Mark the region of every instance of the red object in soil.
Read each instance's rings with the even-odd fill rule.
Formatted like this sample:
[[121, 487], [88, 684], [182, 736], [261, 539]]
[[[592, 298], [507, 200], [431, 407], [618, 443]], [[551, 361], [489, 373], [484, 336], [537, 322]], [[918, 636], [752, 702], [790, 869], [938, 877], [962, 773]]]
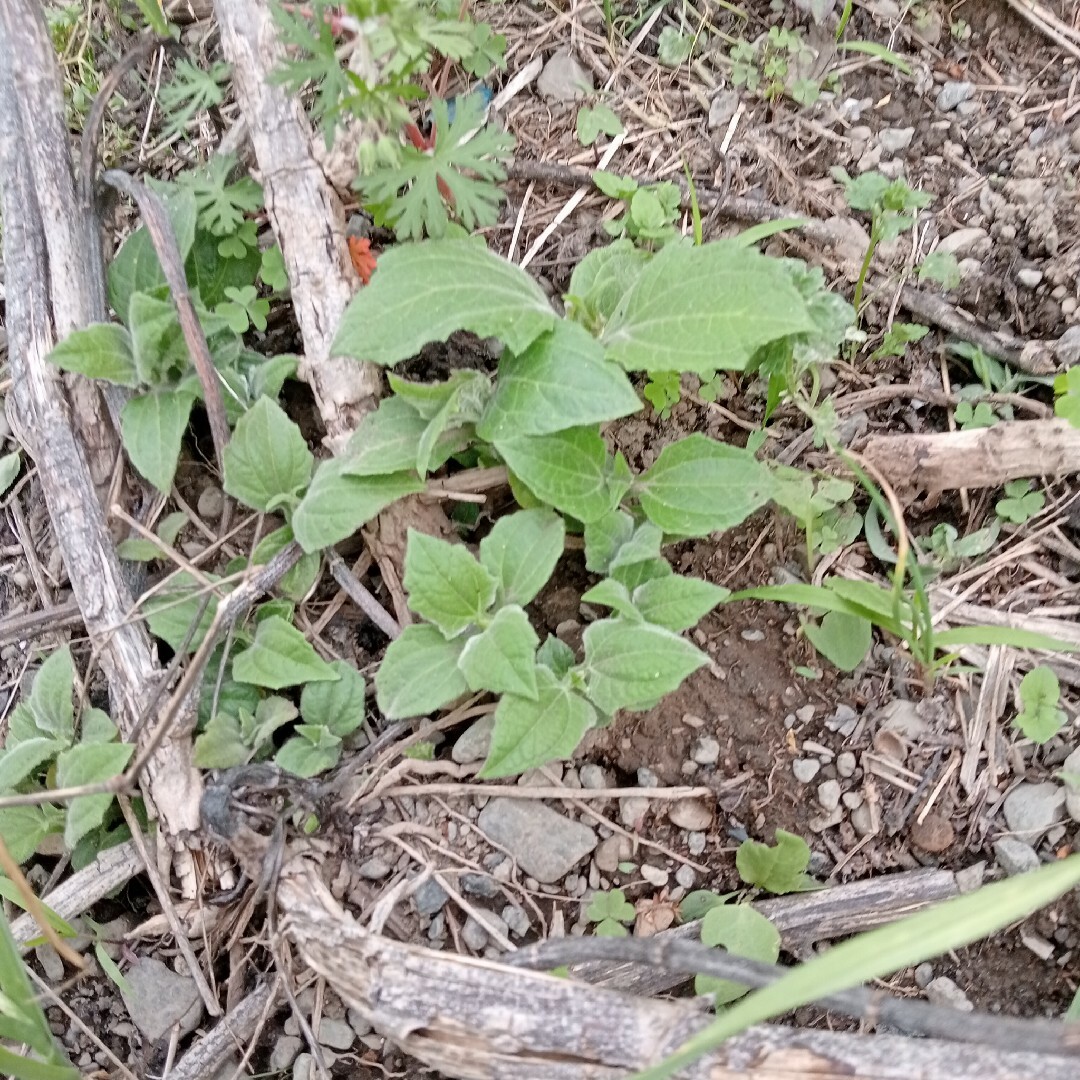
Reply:
[[352, 264], [363, 285], [369, 285], [372, 275], [377, 265], [376, 256], [371, 251], [371, 239], [354, 236], [349, 236], [347, 240], [349, 252]]

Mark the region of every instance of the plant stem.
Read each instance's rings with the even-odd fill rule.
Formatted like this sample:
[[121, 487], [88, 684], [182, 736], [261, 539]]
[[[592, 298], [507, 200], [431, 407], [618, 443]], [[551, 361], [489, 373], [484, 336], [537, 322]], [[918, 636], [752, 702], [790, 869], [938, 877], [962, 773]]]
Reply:
[[880, 234], [875, 224], [871, 231], [870, 243], [867, 248], [861, 267], [854, 294], [854, 306], [857, 320], [861, 318], [861, 308], [866, 277], [872, 259], [880, 239]]

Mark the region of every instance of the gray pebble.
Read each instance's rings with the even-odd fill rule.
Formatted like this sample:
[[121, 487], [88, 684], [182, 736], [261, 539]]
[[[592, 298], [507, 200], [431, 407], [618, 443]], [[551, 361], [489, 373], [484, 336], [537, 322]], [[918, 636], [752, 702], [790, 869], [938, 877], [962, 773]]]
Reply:
[[523, 872], [547, 884], [558, 881], [596, 848], [597, 838], [592, 829], [580, 822], [569, 819], [543, 803], [494, 797], [480, 814], [477, 823], [481, 831], [496, 844], [505, 849], [515, 858]]
[[649, 812], [650, 804], [649, 799], [642, 797], [628, 797], [620, 800], [619, 805], [619, 815], [620, 821], [625, 827], [634, 828], [641, 822]]
[[1023, 268], [1017, 272], [1016, 277], [1018, 284], [1026, 288], [1034, 289], [1043, 281], [1043, 275], [1042, 271], [1034, 268]]
[[845, 738], [849, 737], [854, 730], [858, 720], [858, 715], [852, 707], [841, 703], [830, 717], [825, 720], [825, 726], [832, 732], [841, 734]]
[[601, 873], [610, 874], [615, 873], [620, 862], [630, 854], [630, 843], [627, 838], [619, 835], [607, 838], [599, 843], [594, 853], [594, 859], [596, 866]]
[[508, 904], [502, 909], [501, 917], [510, 932], [519, 937], [526, 935], [530, 928], [530, 918], [524, 909], [514, 904]]
[[914, 973], [914, 979], [916, 983], [920, 988], [925, 990], [929, 984], [933, 981], [934, 975], [932, 965], [927, 962], [923, 962], [916, 967]]
[[968, 100], [974, 95], [974, 86], [971, 82], [957, 81], [948, 81], [942, 87], [937, 96], [936, 103], [938, 109], [944, 112], [951, 111], [963, 102]]
[[708, 118], [708, 124], [709, 130], [714, 131], [718, 129], [726, 128], [738, 107], [739, 101], [738, 91], [731, 89], [720, 91], [713, 97], [710, 103]]
[[810, 783], [817, 775], [821, 767], [820, 762], [815, 759], [803, 758], [798, 758], [793, 761], [792, 766], [792, 772], [798, 782], [805, 784]]
[[972, 1012], [974, 1007], [962, 989], [950, 978], [943, 976], [939, 976], [931, 981], [925, 988], [927, 1000], [936, 1005], [947, 1006], [965, 1012]]
[[491, 898], [497, 895], [500, 891], [498, 882], [488, 875], [469, 873], [461, 875], [461, 884], [464, 891], [469, 894], [486, 898]]
[[337, 1050], [348, 1050], [356, 1039], [356, 1034], [345, 1020], [324, 1017], [320, 1022], [318, 1034], [319, 1044]]
[[293, 1070], [292, 1074], [293, 1080], [310, 1080], [311, 1076], [315, 1075], [313, 1068], [313, 1060], [312, 1055], [306, 1052], [298, 1055], [293, 1063]]
[[691, 754], [692, 760], [701, 765], [713, 765], [718, 761], [720, 754], [720, 743], [714, 738], [703, 734], [697, 741]]
[[593, 790], [599, 790], [608, 786], [608, 780], [604, 769], [598, 765], [590, 763], [581, 766], [579, 772], [582, 788]]
[[707, 837], [705, 833], [701, 832], [691, 832], [687, 838], [687, 848], [690, 854], [696, 856], [700, 855], [704, 852], [707, 842]]
[[494, 716], [490, 714], [477, 720], [459, 736], [451, 750], [451, 759], [458, 764], [467, 764], [485, 759], [489, 750], [492, 730], [494, 726]]
[[561, 49], [552, 55], [545, 65], [536, 83], [537, 90], [544, 99], [556, 101], [572, 101], [582, 98], [593, 90], [592, 76], [568, 50]]
[[1003, 837], [994, 842], [994, 851], [998, 863], [1009, 877], [1039, 869], [1040, 859], [1036, 852], [1029, 844], [1012, 837]]
[[370, 1034], [373, 1030], [371, 1023], [355, 1008], [349, 1008], [347, 1011], [347, 1021], [357, 1037], [363, 1037]]
[[1061, 819], [1065, 800], [1065, 793], [1061, 785], [1053, 782], [1045, 782], [1037, 784], [1022, 783], [1005, 798], [1003, 806], [1004, 815], [1010, 832], [1016, 833], [1029, 840], [1035, 839]]
[[449, 897], [437, 880], [430, 878], [417, 888], [412, 898], [417, 913], [422, 916], [432, 916], [442, 909]]
[[481, 914], [484, 922], [471, 915], [467, 918], [462, 930], [462, 938], [471, 950], [478, 951], [482, 950], [489, 942], [494, 945], [498, 944], [490, 935], [489, 930], [495, 930], [504, 938], [508, 936], [508, 928], [501, 918], [493, 912], [483, 910]]
[[910, 146], [914, 133], [914, 126], [905, 128], [885, 128], [880, 131], [878, 138], [883, 151], [890, 156], [896, 154]]
[[698, 799], [684, 798], [674, 802], [668, 809], [668, 817], [672, 824], [688, 831], [701, 831], [707, 829], [712, 820], [713, 811], [706, 803]]
[[687, 890], [693, 889], [696, 880], [696, 876], [693, 868], [685, 864], [681, 864], [675, 874], [675, 879], [678, 885]]
[[427, 931], [427, 935], [428, 939], [434, 942], [442, 941], [446, 935], [446, 926], [445, 913], [440, 910], [432, 919]]
[[649, 883], [658, 888], [662, 888], [667, 885], [669, 877], [668, 872], [660, 868], [647, 864], [643, 864], [640, 869], [642, 877]]
[[835, 811], [839, 805], [842, 792], [838, 781], [834, 780], [827, 780], [819, 785], [817, 794], [819, 804], [827, 811]]
[[221, 518], [224, 507], [224, 495], [221, 489], [214, 485], [209, 485], [200, 492], [196, 508], [199, 516], [206, 521], [211, 522], [217, 521]]
[[648, 767], [642, 766], [637, 771], [637, 782], [639, 787], [648, 788], [660, 787], [659, 778], [655, 772]]
[[360, 864], [357, 868], [357, 875], [366, 880], [380, 880], [386, 877], [391, 873], [392, 867], [387, 861], [379, 856], [373, 856]]
[[850, 778], [854, 773], [857, 766], [857, 762], [856, 755], [850, 751], [843, 751], [837, 756], [836, 763], [836, 767], [838, 775], [843, 778]]
[[1066, 330], [1053, 346], [1054, 353], [1062, 366], [1072, 366], [1080, 363], [1080, 326], [1072, 326]]
[[983, 860], [954, 873], [958, 890], [960, 894], [970, 893], [981, 887], [985, 874], [986, 864]]

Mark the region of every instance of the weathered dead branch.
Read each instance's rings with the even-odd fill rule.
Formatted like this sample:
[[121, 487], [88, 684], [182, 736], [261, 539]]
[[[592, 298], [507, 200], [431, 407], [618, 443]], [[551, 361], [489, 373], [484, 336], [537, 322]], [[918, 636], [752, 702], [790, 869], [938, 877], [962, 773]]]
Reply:
[[[401, 944], [367, 932], [339, 907], [315, 873], [299, 862], [287, 868], [277, 888], [286, 930], [308, 965], [326, 978], [347, 1004], [359, 1010], [376, 1029], [412, 1055], [449, 1076], [473, 1080], [611, 1080], [663, 1060], [711, 1020], [694, 1001], [659, 1002], [543, 974], [526, 973], [499, 964]], [[852, 1035], [762, 1025], [739, 1036], [678, 1074], [686, 1080], [798, 1077], [871, 1077], [881, 1080], [948, 1077], [958, 1080], [1001, 1080], [1039, 1075], [1046, 1080], [1065, 1080], [1075, 1075], [1075, 1057], [1011, 1053], [931, 1039]]]
[[[0, 8], [0, 88], [0, 178], [2, 185], [8, 323], [13, 393], [22, 434], [37, 464], [48, 509], [76, 600], [109, 682], [114, 718], [126, 738], [149, 704], [160, 675], [144, 625], [127, 621], [133, 600], [113, 547], [88, 463], [87, 452], [72, 429], [84, 399], [73, 408], [58, 372], [45, 361], [56, 341], [103, 314], [103, 300], [95, 283], [102, 279], [85, 268], [81, 241], [86, 225], [79, 220], [66, 133], [58, 69], [39, 5], [23, 0], [14, 0]], [[190, 741], [166, 740], [149, 763], [150, 795], [171, 835], [197, 828], [201, 777], [190, 761]], [[90, 428], [108, 429], [108, 418], [95, 412]]]
[[862, 451], [865, 458], [877, 467], [902, 497], [911, 497], [920, 492], [935, 494], [945, 490], [999, 486], [1013, 479], [1027, 477], [1057, 477], [1080, 472], [1080, 430], [1063, 420], [999, 422], [992, 427], [926, 435], [883, 435], [870, 438]]
[[375, 406], [382, 382], [377, 367], [330, 354], [332, 340], [356, 282], [346, 251], [343, 208], [312, 152], [313, 132], [298, 99], [270, 81], [271, 72], [282, 65], [285, 55], [267, 5], [259, 0], [217, 0], [215, 7], [225, 55], [232, 64], [237, 98], [248, 126], [263, 184], [267, 211], [282, 250], [291, 287], [291, 296], [306, 350], [298, 373], [310, 384], [326, 428], [328, 445], [338, 452], [365, 413]]

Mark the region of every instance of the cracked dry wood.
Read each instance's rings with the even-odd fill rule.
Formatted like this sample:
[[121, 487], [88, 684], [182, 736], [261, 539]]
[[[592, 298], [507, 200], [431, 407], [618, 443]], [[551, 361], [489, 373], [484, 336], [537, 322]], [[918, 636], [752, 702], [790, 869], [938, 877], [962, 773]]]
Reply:
[[996, 423], [993, 427], [923, 435], [913, 434], [872, 436], [861, 451], [866, 459], [878, 468], [902, 498], [925, 492], [932, 495], [950, 489], [996, 487], [1014, 479], [1032, 477], [1057, 477], [1080, 472], [1080, 430], [1064, 420], [1034, 420]]
[[[42, 130], [63, 127], [63, 101], [59, 73], [40, 7], [31, 0], [12, 0], [0, 7], [0, 164], [9, 346], [14, 401], [38, 471], [57, 542], [86, 627], [108, 681], [114, 721], [126, 739], [144, 710], [161, 675], [144, 624], [128, 621], [133, 602], [95, 490], [83, 445], [73, 431], [71, 404], [57, 370], [45, 359], [58, 338], [91, 321], [96, 315], [90, 272], [81, 271], [82, 236], [66, 139], [41, 142]], [[169, 834], [174, 836], [197, 828], [202, 781], [191, 762], [189, 739], [167, 739], [148, 764], [149, 795]], [[54, 150], [46, 157], [40, 148], [55, 144]]]
[[381, 376], [377, 366], [330, 354], [332, 341], [356, 283], [345, 243], [343, 208], [311, 150], [314, 134], [297, 97], [268, 78], [287, 58], [267, 6], [260, 0], [217, 0], [215, 7], [225, 54], [232, 65], [237, 99], [250, 132], [271, 224], [281, 247], [305, 349], [298, 373], [311, 387], [327, 431], [327, 444], [338, 454], [365, 413], [375, 407], [381, 391]]
[[[339, 907], [312, 867], [298, 859], [284, 869], [277, 893], [285, 930], [308, 965], [325, 978], [345, 1001], [403, 1050], [446, 1075], [464, 1080], [616, 1080], [663, 1059], [712, 1021], [693, 1000], [657, 1001], [551, 976], [395, 942], [366, 931]], [[753, 1027], [677, 1074], [683, 1080], [793, 1080], [797, 1077], [831, 1078], [1007, 1080], [1073, 1080], [1076, 1060], [1040, 1054], [1005, 1053], [972, 1045], [886, 1035], [867, 1036], [770, 1026]]]

